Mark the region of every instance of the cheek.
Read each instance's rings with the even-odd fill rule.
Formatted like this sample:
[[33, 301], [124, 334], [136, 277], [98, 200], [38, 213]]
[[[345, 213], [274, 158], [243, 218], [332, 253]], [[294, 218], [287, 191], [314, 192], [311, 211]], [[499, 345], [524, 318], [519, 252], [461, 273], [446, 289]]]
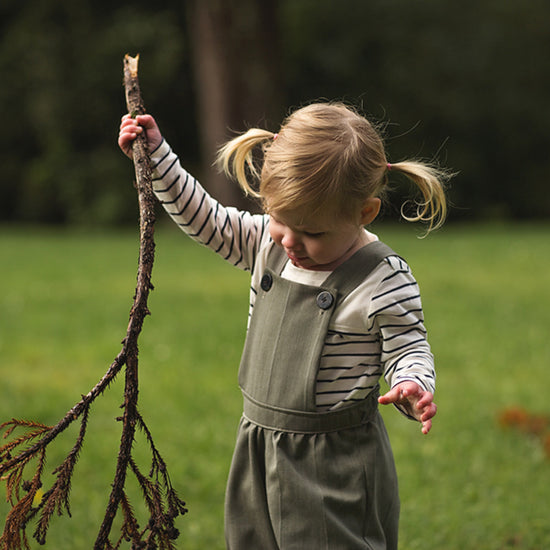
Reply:
[[307, 252], [309, 257], [323, 257], [327, 254], [326, 248], [323, 242], [319, 240], [315, 239], [310, 239], [303, 242], [303, 247]]
[[282, 238], [282, 232], [279, 230], [277, 228], [274, 224], [270, 224], [269, 227], [269, 233], [271, 237], [275, 243], [279, 244]]
[[309, 242], [308, 251], [310, 256], [318, 258], [321, 262], [332, 260], [334, 256], [339, 254], [338, 243], [331, 239], [322, 239], [318, 240], [313, 240]]

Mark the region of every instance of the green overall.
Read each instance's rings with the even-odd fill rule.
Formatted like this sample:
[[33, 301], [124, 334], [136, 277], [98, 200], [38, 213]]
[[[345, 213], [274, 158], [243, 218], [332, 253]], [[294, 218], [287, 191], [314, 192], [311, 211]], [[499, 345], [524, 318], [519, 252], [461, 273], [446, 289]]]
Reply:
[[399, 511], [397, 480], [391, 447], [377, 404], [378, 390], [374, 391], [365, 399], [351, 406], [327, 412], [316, 412], [315, 393], [318, 367], [331, 316], [341, 300], [361, 283], [384, 257], [396, 254], [380, 241], [366, 245], [329, 275], [322, 287], [304, 285], [282, 278], [280, 274], [287, 259], [280, 247], [272, 247], [256, 299], [239, 372], [239, 381], [245, 402], [228, 482], [225, 508], [227, 549], [234, 550], [376, 550], [396, 549]]

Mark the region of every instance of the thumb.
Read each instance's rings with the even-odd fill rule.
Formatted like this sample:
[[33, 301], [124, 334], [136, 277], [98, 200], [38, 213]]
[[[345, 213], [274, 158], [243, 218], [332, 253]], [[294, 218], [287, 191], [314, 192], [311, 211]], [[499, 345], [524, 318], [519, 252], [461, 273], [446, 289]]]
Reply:
[[141, 126], [147, 130], [157, 130], [158, 126], [153, 116], [151, 115], [146, 114], [144, 115], [140, 115], [136, 116], [136, 122]]

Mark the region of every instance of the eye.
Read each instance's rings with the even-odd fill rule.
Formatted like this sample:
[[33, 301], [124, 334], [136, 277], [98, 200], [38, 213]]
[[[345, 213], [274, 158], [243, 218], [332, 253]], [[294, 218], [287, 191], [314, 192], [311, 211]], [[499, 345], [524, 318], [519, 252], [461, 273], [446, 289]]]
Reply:
[[304, 233], [307, 237], [314, 238], [320, 238], [326, 234], [325, 232], [304, 232]]

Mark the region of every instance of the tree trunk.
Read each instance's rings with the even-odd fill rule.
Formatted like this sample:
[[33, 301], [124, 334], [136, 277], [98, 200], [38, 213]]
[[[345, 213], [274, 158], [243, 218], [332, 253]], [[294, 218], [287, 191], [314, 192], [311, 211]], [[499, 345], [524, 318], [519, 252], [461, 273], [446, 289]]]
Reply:
[[220, 146], [237, 133], [244, 131], [252, 126], [260, 126], [276, 130], [284, 112], [279, 61], [277, 10], [278, 0], [239, 0], [191, 0], [188, 4], [188, 25], [190, 29], [194, 71], [195, 92], [197, 96], [198, 115], [202, 162], [205, 169], [201, 177], [203, 183], [210, 193], [224, 204], [247, 208], [251, 207], [236, 185], [228, 183], [226, 177], [219, 174], [211, 167]]

